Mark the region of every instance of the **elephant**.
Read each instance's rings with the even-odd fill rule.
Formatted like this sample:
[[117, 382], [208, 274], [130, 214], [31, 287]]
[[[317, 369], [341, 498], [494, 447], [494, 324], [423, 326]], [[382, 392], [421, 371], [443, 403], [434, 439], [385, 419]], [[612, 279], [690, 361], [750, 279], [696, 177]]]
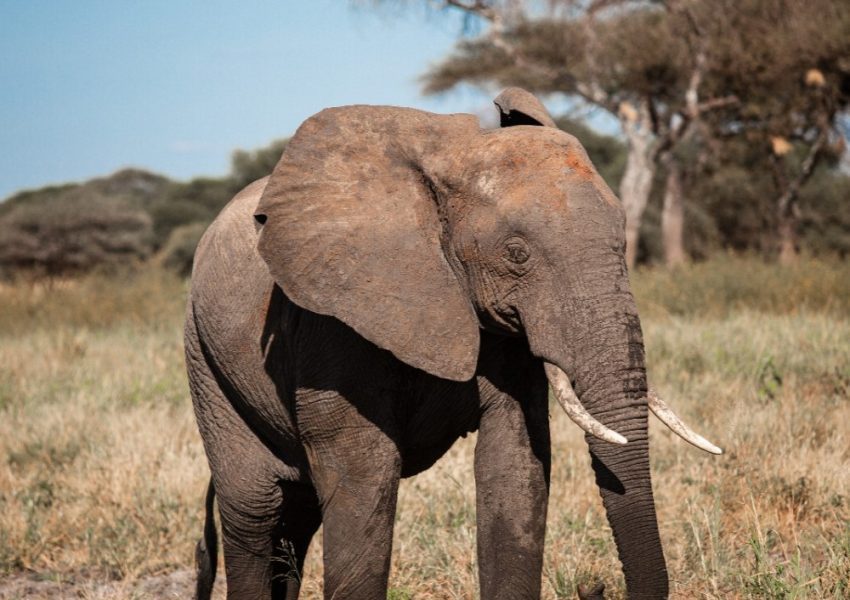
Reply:
[[[474, 463], [480, 595], [487, 600], [539, 598], [550, 475], [549, 387], [570, 418], [584, 430], [595, 476], [616, 544], [629, 598], [665, 598], [669, 591], [650, 478], [647, 425], [649, 410], [688, 441], [714, 454], [721, 450], [688, 428], [647, 385], [641, 327], [625, 264], [624, 211], [576, 138], [558, 129], [539, 99], [523, 89], [509, 88], [496, 98], [501, 128], [483, 129], [473, 114], [440, 115], [410, 108], [359, 105], [328, 108], [305, 120], [291, 139], [272, 173], [238, 193], [209, 227], [196, 250], [185, 324], [185, 353], [193, 406], [211, 472], [204, 534], [196, 549], [198, 598], [209, 598], [215, 576], [218, 539], [212, 508], [218, 503], [228, 598], [298, 598], [302, 566], [311, 538], [322, 523], [325, 599], [386, 598], [399, 481], [428, 469], [462, 436], [477, 430]], [[601, 599], [604, 585], [579, 594]]]

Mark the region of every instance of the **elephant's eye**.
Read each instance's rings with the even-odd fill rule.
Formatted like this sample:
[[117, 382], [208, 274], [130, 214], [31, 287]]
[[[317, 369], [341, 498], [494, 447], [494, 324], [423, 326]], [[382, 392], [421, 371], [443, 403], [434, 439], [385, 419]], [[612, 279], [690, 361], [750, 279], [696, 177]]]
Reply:
[[529, 251], [527, 246], [522, 240], [513, 240], [507, 243], [507, 257], [510, 262], [519, 265], [528, 261], [529, 257]]

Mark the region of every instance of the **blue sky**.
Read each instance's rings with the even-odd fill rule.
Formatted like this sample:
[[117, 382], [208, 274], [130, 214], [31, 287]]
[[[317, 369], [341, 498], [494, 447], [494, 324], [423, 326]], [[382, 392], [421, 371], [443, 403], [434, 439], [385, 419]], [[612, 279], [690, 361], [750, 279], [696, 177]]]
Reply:
[[422, 97], [416, 77], [450, 50], [463, 28], [460, 15], [450, 12], [427, 12], [418, 5], [404, 11], [356, 9], [346, 0], [205, 0], [0, 0], [0, 199], [22, 189], [104, 175], [124, 166], [137, 166], [183, 179], [198, 175], [226, 174], [233, 148], [253, 149], [292, 132], [303, 119], [327, 106], [357, 103], [409, 105], [437, 112], [490, 111], [489, 96], [469, 89], [434, 98]]

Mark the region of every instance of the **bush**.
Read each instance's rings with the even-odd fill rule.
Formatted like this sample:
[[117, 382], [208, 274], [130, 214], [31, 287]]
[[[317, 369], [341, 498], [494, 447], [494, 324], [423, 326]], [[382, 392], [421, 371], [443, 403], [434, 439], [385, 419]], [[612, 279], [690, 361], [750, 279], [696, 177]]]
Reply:
[[767, 262], [755, 256], [746, 257], [729, 254], [719, 254], [704, 262], [692, 264], [687, 268], [670, 270], [640, 267], [631, 276], [634, 293], [642, 316], [658, 317], [696, 315], [706, 318], [723, 318], [735, 311], [748, 310], [774, 314], [793, 314], [803, 311], [818, 311], [845, 316], [850, 315], [850, 262], [831, 259], [827, 260], [803, 256], [794, 266], [784, 266]]
[[850, 256], [850, 186], [850, 178], [839, 171], [831, 171], [814, 178], [801, 192], [800, 201], [802, 216], [802, 234], [806, 247], [816, 254], [837, 254], [844, 258]]
[[207, 226], [205, 222], [197, 222], [178, 227], [173, 230], [166, 243], [157, 255], [157, 260], [160, 265], [183, 276], [187, 276], [191, 274], [195, 250]]

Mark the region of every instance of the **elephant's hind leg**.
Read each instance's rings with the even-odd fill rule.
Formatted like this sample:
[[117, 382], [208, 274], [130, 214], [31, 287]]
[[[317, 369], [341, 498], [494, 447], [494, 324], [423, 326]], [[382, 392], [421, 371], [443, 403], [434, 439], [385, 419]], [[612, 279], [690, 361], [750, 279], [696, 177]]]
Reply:
[[276, 600], [295, 600], [299, 596], [303, 565], [309, 544], [321, 521], [319, 508], [313, 490], [303, 485], [287, 482], [270, 488], [260, 486], [242, 487], [237, 502], [229, 499], [220, 502], [228, 598], [272, 598]]
[[190, 385], [196, 416], [212, 474], [220, 514], [228, 599], [267, 599], [272, 598], [292, 600], [298, 596], [301, 569], [308, 545], [320, 522], [320, 513], [314, 491], [310, 485], [293, 482], [297, 472], [272, 453], [236, 411], [190, 338], [186, 345]]
[[227, 427], [228, 437], [218, 437], [207, 451], [217, 495], [221, 525], [228, 599], [262, 599], [295, 600], [298, 596], [304, 559], [310, 542], [321, 521], [321, 515], [314, 491], [310, 485], [281, 480], [277, 461], [257, 438], [231, 424]]

